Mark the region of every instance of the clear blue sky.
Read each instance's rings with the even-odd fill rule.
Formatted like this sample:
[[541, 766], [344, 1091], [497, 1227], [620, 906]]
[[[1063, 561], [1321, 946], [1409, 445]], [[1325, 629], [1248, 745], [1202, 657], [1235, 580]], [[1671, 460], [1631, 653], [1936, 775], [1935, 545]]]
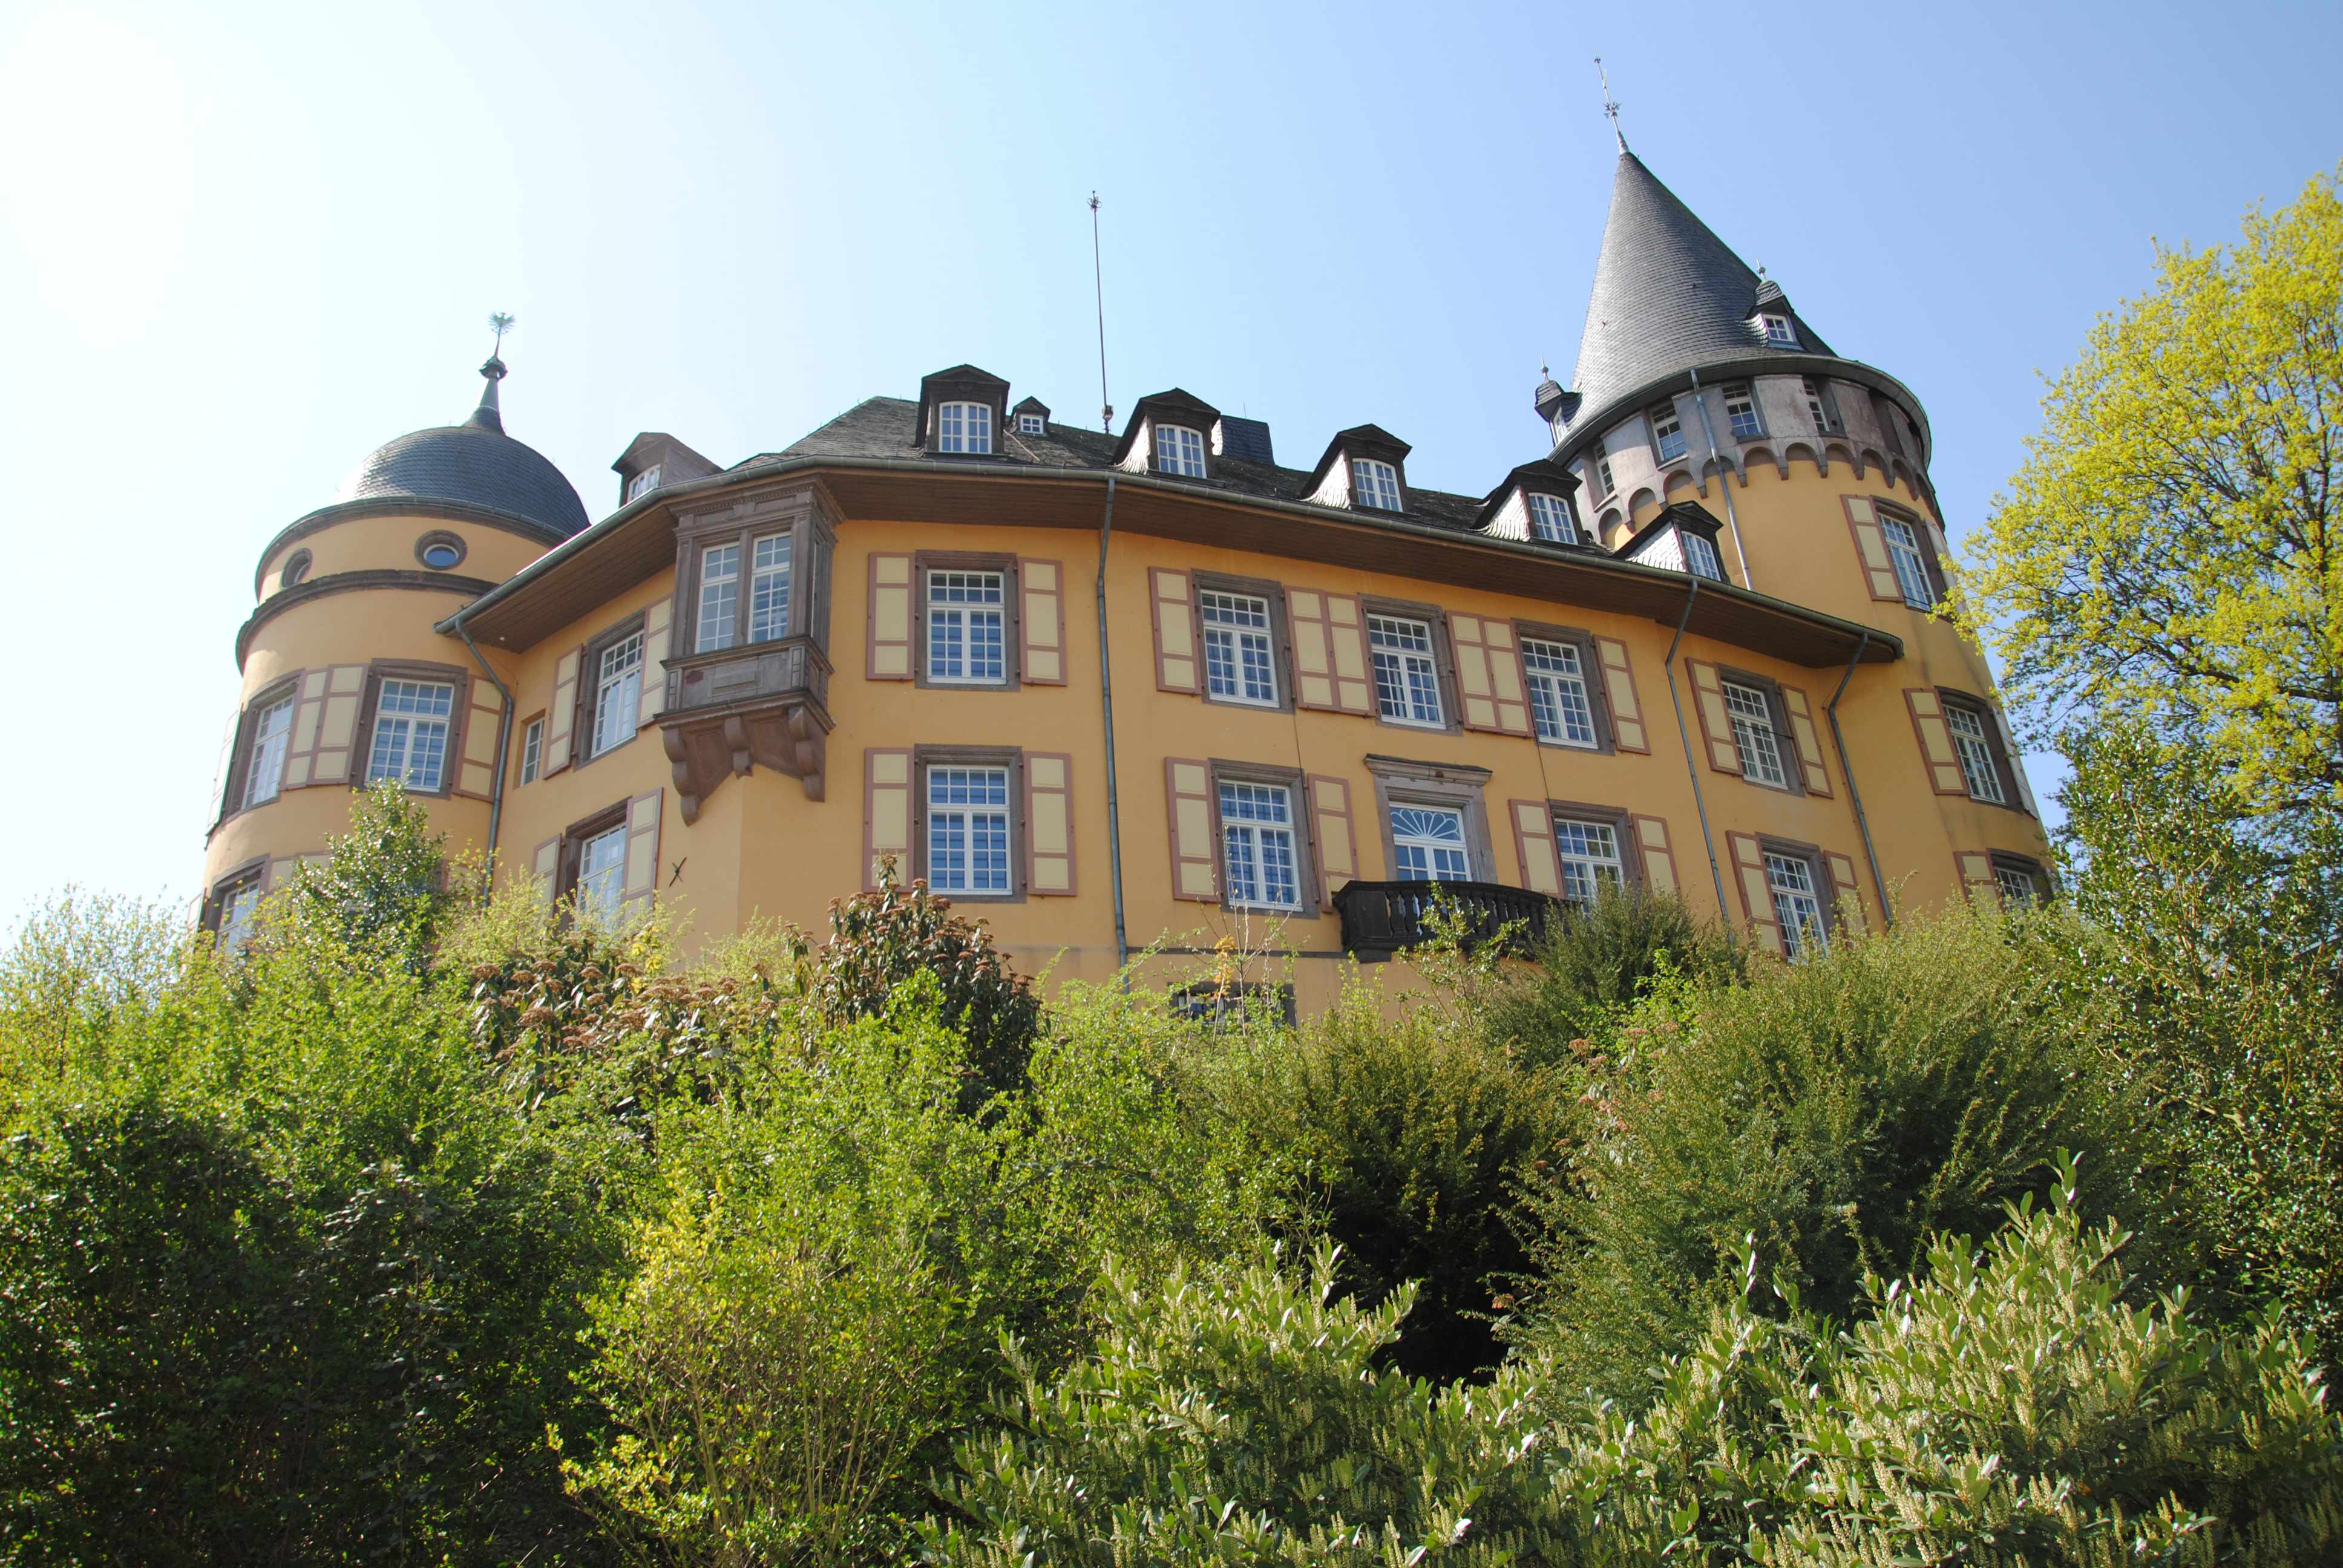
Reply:
[[0, 925], [66, 880], [122, 891], [193, 893], [256, 550], [387, 437], [458, 417], [476, 397], [490, 309], [517, 312], [507, 427], [558, 462], [599, 517], [612, 507], [610, 461], [639, 428], [666, 428], [722, 463], [780, 446], [867, 395], [911, 395], [923, 372], [970, 359], [1084, 423], [1098, 405], [1086, 194], [1103, 196], [1111, 388], [1119, 407], [1173, 383], [1272, 423], [1282, 458], [1308, 463], [1335, 428], [1371, 418], [1413, 443], [1413, 478], [1473, 494], [1543, 447], [1529, 397], [1543, 357], [1568, 375], [1614, 164], [1590, 57], [1604, 55], [1633, 146], [1745, 258], [1765, 265], [1835, 347], [1901, 377], [1932, 411], [1937, 480], [1956, 536], [1980, 518], [2035, 422], [2041, 371], [2066, 364], [2093, 317], [2150, 277], [2152, 240], [2223, 242], [2255, 198], [2281, 204], [2343, 151], [2343, 6], [1660, 6], [497, 5], [483, 4], [128, 5], [18, 0], [0, 9], [0, 417], [7, 433], [6, 565], [28, 614], [1, 789]]

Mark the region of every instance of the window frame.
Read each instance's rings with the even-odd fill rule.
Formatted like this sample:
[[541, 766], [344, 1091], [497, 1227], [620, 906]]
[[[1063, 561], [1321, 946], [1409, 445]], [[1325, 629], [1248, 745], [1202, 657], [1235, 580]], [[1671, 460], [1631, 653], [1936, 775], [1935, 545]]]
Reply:
[[1727, 689], [1738, 687], [1759, 695], [1766, 709], [1774, 757], [1784, 779], [1778, 783], [1755, 777], [1748, 769], [1745, 757], [1742, 756], [1737, 726], [1732, 738], [1744, 768], [1740, 776], [1750, 784], [1781, 793], [1805, 795], [1803, 764], [1779, 683], [1768, 677], [1738, 668], [1720, 666], [1717, 671], [1720, 686], [1720, 699], [1730, 726], [1735, 718], [1731, 701], [1725, 694]]
[[542, 777], [543, 740], [548, 715], [544, 709], [522, 720], [515, 734], [516, 751], [513, 760], [513, 775], [516, 788], [533, 783]]
[[206, 892], [198, 920], [199, 928], [214, 936], [216, 950], [226, 955], [242, 951], [243, 940], [230, 948], [226, 939], [226, 918], [233, 898], [247, 890], [254, 894], [253, 910], [266, 895], [267, 856], [263, 855], [243, 861], [217, 877]]
[[[1751, 441], [1764, 438], [1765, 434], [1762, 405], [1758, 400], [1754, 381], [1726, 384], [1723, 389], [1723, 404], [1729, 432], [1735, 441]], [[1745, 431], [1734, 407], [1737, 400], [1746, 408], [1748, 427]]]
[[[628, 831], [630, 799], [624, 799], [570, 823], [560, 835], [553, 898], [565, 924], [576, 924], [579, 910], [575, 901], [582, 869], [583, 851], [588, 844], [616, 829], [623, 836]], [[618, 906], [623, 909], [625, 895], [625, 843], [622, 836]]]
[[[1266, 1000], [1288, 1029], [1295, 1026], [1297, 1020], [1293, 989], [1290, 983], [1258, 981], [1222, 981], [1207, 980], [1167, 987], [1166, 1003], [1177, 1017], [1202, 1025], [1209, 1033], [1227, 1030], [1232, 1020], [1241, 1019], [1260, 1001]], [[1203, 1006], [1189, 1006], [1190, 1002], [1202, 1002]]]
[[[1680, 522], [1675, 528], [1679, 547], [1685, 563], [1684, 569], [1687, 576], [1699, 577], [1719, 583], [1730, 583], [1715, 538], [1702, 531], [1685, 528]], [[1714, 567], [1713, 572], [1695, 563], [1695, 547], [1705, 553], [1707, 565]]]
[[[1194, 570], [1191, 575], [1191, 615], [1197, 661], [1199, 694], [1208, 702], [1260, 712], [1292, 712], [1294, 699], [1291, 627], [1283, 585], [1273, 580]], [[1271, 704], [1220, 696], [1212, 691], [1204, 639], [1203, 598], [1208, 592], [1262, 599], [1267, 601], [1272, 673], [1277, 696]]]
[[[1515, 646], [1522, 658], [1525, 699], [1530, 704], [1533, 738], [1538, 745], [1580, 754], [1615, 754], [1615, 737], [1597, 648], [1591, 631], [1526, 620], [1514, 621]], [[1596, 736], [1593, 746], [1581, 746], [1566, 740], [1549, 740], [1537, 733], [1535, 700], [1529, 695], [1534, 678], [1527, 661], [1527, 644], [1533, 642], [1557, 644], [1572, 648], [1577, 657]]]
[[[1019, 689], [1022, 678], [1021, 583], [1017, 558], [1013, 555], [955, 551], [920, 551], [913, 557], [914, 610], [911, 639], [915, 687], [954, 691], [992, 691]], [[997, 680], [937, 679], [930, 675], [930, 576], [935, 570], [998, 573], [1002, 577], [1002, 677]]]
[[[1399, 465], [1386, 458], [1346, 453], [1351, 503], [1355, 508], [1402, 515], [1405, 510], [1405, 488]], [[1363, 498], [1363, 494], [1369, 487], [1363, 480], [1376, 477], [1388, 474], [1391, 483], [1392, 504], [1388, 506]], [[1379, 496], [1382, 488], [1377, 486], [1373, 487]]]
[[[830, 579], [836, 537], [814, 493], [789, 494], [743, 520], [729, 507], [715, 514], [685, 519], [678, 524], [676, 588], [671, 603], [669, 659], [714, 659], [716, 656], [806, 638], [827, 656]], [[789, 631], [784, 636], [753, 643], [745, 639], [752, 608], [755, 546], [759, 540], [779, 535], [790, 538]], [[706, 550], [729, 545], [739, 547], [732, 637], [720, 646], [702, 648], [700, 632]]]
[[[1029, 891], [1025, 853], [1029, 841], [1029, 826], [1025, 819], [1024, 755], [1020, 748], [959, 745], [922, 745], [912, 748], [912, 797], [910, 856], [912, 879], [926, 882], [930, 891], [949, 900], [994, 905], [1024, 903]], [[1009, 887], [1006, 892], [974, 892], [935, 888], [930, 863], [930, 769], [934, 766], [1005, 769]]]
[[[1530, 538], [1535, 541], [1564, 545], [1577, 545], [1584, 542], [1584, 532], [1579, 526], [1574, 508], [1567, 497], [1546, 491], [1523, 491], [1523, 499]], [[1560, 515], [1564, 537], [1554, 538], [1542, 531], [1539, 515], [1539, 502], [1545, 502]]]
[[[1948, 597], [1948, 582], [1928, 521], [1910, 510], [1874, 499], [1875, 517], [1879, 526], [1882, 545], [1889, 553], [1892, 571], [1896, 556], [1895, 545], [1889, 538], [1885, 525], [1892, 521], [1901, 524], [1911, 531], [1922, 577], [1933, 597], [1926, 606], [1914, 605], [1906, 593], [1904, 603], [1909, 608], [1926, 613], [1934, 611]], [[1896, 575], [1900, 592], [1906, 588], [1899, 571]]]
[[1781, 932], [1785, 961], [1796, 962], [1807, 956], [1797, 949], [1801, 938], [1795, 933], [1789, 922], [1781, 919], [1780, 905], [1775, 901], [1774, 862], [1777, 859], [1800, 864], [1805, 871], [1810, 892], [1817, 906], [1817, 927], [1822, 950], [1826, 951], [1839, 932], [1839, 917], [1831, 877], [1820, 846], [1759, 834], [1757, 841], [1768, 894], [1768, 913]]
[[[1455, 673], [1445, 614], [1438, 606], [1369, 596], [1361, 598], [1361, 629], [1367, 658], [1366, 674], [1374, 689], [1377, 723], [1394, 728], [1426, 733], [1456, 732], [1460, 728]], [[1379, 619], [1421, 622], [1425, 628], [1433, 669], [1434, 689], [1440, 710], [1437, 722], [1392, 718], [1383, 711], [1380, 681], [1375, 678], [1373, 620]]]
[[1376, 828], [1389, 879], [1401, 880], [1392, 821], [1393, 805], [1460, 809], [1463, 813], [1471, 880], [1492, 884], [1499, 882], [1485, 798], [1491, 770], [1472, 765], [1433, 762], [1371, 753], [1363, 759], [1375, 786]]
[[252, 759], [251, 754], [259, 715], [274, 703], [289, 698], [295, 702], [295, 719], [298, 719], [298, 701], [305, 673], [297, 671], [258, 689], [238, 712], [232, 739], [227, 776], [224, 782], [215, 827], [246, 812], [281, 799], [285, 793], [281, 769], [277, 789], [268, 800], [249, 806], [244, 804], [247, 792], [247, 778]]
[[[1229, 913], [1287, 919], [1314, 919], [1322, 910], [1324, 890], [1319, 879], [1317, 849], [1303, 772], [1298, 768], [1214, 758], [1208, 762], [1210, 826], [1221, 908]], [[1292, 908], [1258, 904], [1240, 904], [1233, 898], [1228, 873], [1225, 827], [1220, 802], [1222, 784], [1242, 784], [1283, 789], [1293, 819], [1290, 825], [1293, 835], [1298, 902]]]
[[[2014, 764], [2002, 739], [1999, 722], [1990, 705], [1983, 699], [1957, 689], [1939, 688], [1937, 695], [1946, 733], [1962, 774], [1966, 799], [1977, 804], [2024, 812], [2023, 799], [2016, 788]], [[1995, 799], [1977, 795], [1961, 734], [1955, 723], [1954, 714], [1959, 713], [1978, 723], [1979, 735], [2001, 799]]]
[[1790, 316], [1781, 313], [1768, 312], [1760, 314], [1766, 344], [1769, 347], [1803, 347], [1795, 321]]
[[1017, 434], [1031, 436], [1045, 436], [1047, 432], [1047, 419], [1041, 415], [1027, 413], [1019, 413], [1014, 416], [1017, 422]]
[[[1634, 814], [1625, 808], [1579, 801], [1549, 799], [1545, 802], [1559, 882], [1567, 883], [1567, 869], [1562, 837], [1562, 825], [1566, 822], [1604, 826], [1611, 830], [1622, 890], [1643, 886], [1645, 875], [1641, 851], [1634, 829]], [[1563, 902], [1584, 909], [1564, 893]]]
[[[1689, 445], [1682, 415], [1672, 398], [1654, 405], [1645, 411], [1645, 420], [1650, 447], [1657, 466], [1663, 468], [1688, 456]], [[1663, 436], [1661, 428], [1664, 420], [1673, 427], [1672, 436]], [[1672, 438], [1675, 448], [1672, 453], [1667, 446]]]
[[[649, 648], [645, 617], [639, 613], [626, 625], [591, 645], [578, 672], [578, 697], [582, 707], [581, 724], [572, 734], [583, 742], [581, 765], [621, 749], [642, 733], [641, 710], [645, 681], [649, 678]], [[633, 672], [634, 713], [628, 715], [628, 731], [606, 746], [596, 745], [604, 694], [603, 666], [609, 655], [631, 640], [639, 641]]]
[[293, 588], [307, 580], [314, 563], [314, 553], [307, 547], [297, 549], [286, 559], [278, 573], [277, 586], [279, 590]]
[[[414, 548], [415, 559], [427, 570], [437, 572], [454, 571], [468, 556], [468, 543], [461, 535], [448, 529], [434, 529], [425, 533], [417, 539]], [[432, 550], [444, 548], [454, 551], [453, 558], [441, 563], [430, 559]]]
[[[963, 397], [945, 397], [936, 400], [933, 416], [935, 427], [931, 451], [938, 455], [958, 457], [993, 456], [998, 451], [993, 429], [999, 421], [993, 403]], [[965, 427], [970, 423], [969, 413], [980, 409], [983, 415], [984, 444], [980, 448], [965, 444], [975, 438]], [[959, 437], [947, 435], [947, 420], [955, 411], [959, 411], [964, 428]], [[955, 438], [964, 443], [959, 448], [949, 446], [947, 442]]]
[[1811, 376], [1801, 377], [1802, 388], [1811, 418], [1815, 421], [1817, 434], [1823, 436], [1845, 435], [1845, 425], [1837, 407], [1835, 397], [1826, 381]]
[[363, 699], [353, 735], [349, 788], [361, 791], [367, 788], [382, 684], [391, 679], [452, 685], [447, 750], [440, 788], [433, 791], [406, 788], [409, 795], [445, 799], [452, 797], [462, 763], [468, 726], [470, 674], [459, 667], [418, 661], [376, 660], [367, 668]]
[[[297, 678], [265, 702], [257, 705], [252, 718], [249, 747], [245, 757], [241, 809], [247, 810], [274, 802], [283, 795], [286, 767], [290, 752], [293, 729], [300, 700]], [[280, 712], [285, 716], [273, 769], [275, 776], [265, 797], [254, 799], [254, 789], [257, 781], [264, 727], [269, 716]]]
[[1598, 499], [1609, 499], [1617, 496], [1617, 485], [1612, 470], [1609, 452], [1602, 443], [1598, 443], [1594, 455], [1594, 465], [1596, 477], [1601, 487]]
[[[1150, 420], [1150, 467], [1152, 472], [1167, 477], [1200, 479], [1208, 478], [1210, 472], [1210, 442], [1206, 433], [1190, 426]], [[1195, 471], [1190, 474], [1184, 467], [1166, 467], [1166, 433], [1195, 443]], [[1176, 440], [1169, 444], [1175, 448], [1182, 444]], [[1172, 461], [1184, 462], [1184, 456], [1178, 456]]]
[[1989, 851], [1989, 859], [1995, 877], [1996, 892], [2005, 910], [2014, 907], [2004, 877], [2019, 877], [2026, 879], [2029, 890], [2025, 907], [2037, 910], [2049, 901], [2054, 890], [2046, 866], [2036, 859], [2007, 851]]
[[629, 477], [622, 499], [622, 506], [632, 502], [659, 488], [663, 480], [663, 462], [651, 464]]

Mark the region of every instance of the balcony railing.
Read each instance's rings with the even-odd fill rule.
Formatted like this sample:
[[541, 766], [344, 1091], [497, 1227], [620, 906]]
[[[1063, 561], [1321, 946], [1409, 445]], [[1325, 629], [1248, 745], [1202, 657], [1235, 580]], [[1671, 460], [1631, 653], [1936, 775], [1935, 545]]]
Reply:
[[1509, 924], [1518, 924], [1520, 939], [1525, 942], [1538, 938], [1563, 907], [1558, 900], [1528, 890], [1483, 882], [1403, 880], [1399, 881], [1353, 881], [1335, 892], [1333, 901], [1341, 920], [1344, 949], [1361, 959], [1382, 959], [1432, 940], [1432, 914], [1443, 900], [1462, 919], [1461, 933], [1467, 949], [1493, 940]]

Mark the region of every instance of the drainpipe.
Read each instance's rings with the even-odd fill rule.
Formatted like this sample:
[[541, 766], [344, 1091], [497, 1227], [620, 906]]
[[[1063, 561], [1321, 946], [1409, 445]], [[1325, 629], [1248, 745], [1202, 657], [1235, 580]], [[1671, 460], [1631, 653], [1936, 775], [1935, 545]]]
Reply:
[[454, 622], [457, 633], [502, 699], [490, 798], [490, 812], [488, 835], [488, 866], [484, 871], [483, 896], [493, 891], [493, 877], [508, 762], [508, 732], [515, 710], [515, 697], [479, 650], [459, 618]]
[[1837, 716], [1836, 709], [1870, 641], [1870, 630], [1865, 628], [1834, 693], [1825, 709], [1844, 775], [1846, 779], [1853, 812], [1879, 897], [1884, 927], [1893, 927], [1894, 918], [1888, 895]]
[[1687, 573], [1691, 590], [1664, 661], [1681, 744], [1692, 786], [1721, 918], [1731, 928], [1730, 915], [1699, 779], [1699, 771], [1693, 756], [1674, 671], [1674, 658], [1699, 593], [1699, 576]]
[[1744, 587], [1755, 589], [1742, 538], [1738, 530], [1736, 515], [1731, 493], [1732, 473], [1722, 464], [1711, 420], [1695, 368], [1691, 373], [1695, 406], [1699, 412], [1710, 458], [1718, 469], [1718, 480], [1727, 514], [1728, 525], [1743, 570]]
[[1111, 474], [1106, 478], [1106, 497], [1101, 523], [1095, 599], [1101, 676], [1101, 701], [1105, 747], [1110, 860], [1112, 908], [1119, 976], [1127, 990], [1129, 953], [1125, 920], [1123, 869], [1121, 851], [1116, 749], [1106, 596], [1107, 567], [1116, 480]]

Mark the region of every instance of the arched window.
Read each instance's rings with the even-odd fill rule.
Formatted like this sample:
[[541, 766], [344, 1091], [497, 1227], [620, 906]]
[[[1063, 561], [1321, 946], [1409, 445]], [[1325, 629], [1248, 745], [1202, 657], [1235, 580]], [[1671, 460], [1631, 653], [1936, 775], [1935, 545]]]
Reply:
[[954, 401], [939, 405], [937, 450], [941, 452], [987, 455], [992, 451], [992, 412], [990, 405], [974, 402]]

